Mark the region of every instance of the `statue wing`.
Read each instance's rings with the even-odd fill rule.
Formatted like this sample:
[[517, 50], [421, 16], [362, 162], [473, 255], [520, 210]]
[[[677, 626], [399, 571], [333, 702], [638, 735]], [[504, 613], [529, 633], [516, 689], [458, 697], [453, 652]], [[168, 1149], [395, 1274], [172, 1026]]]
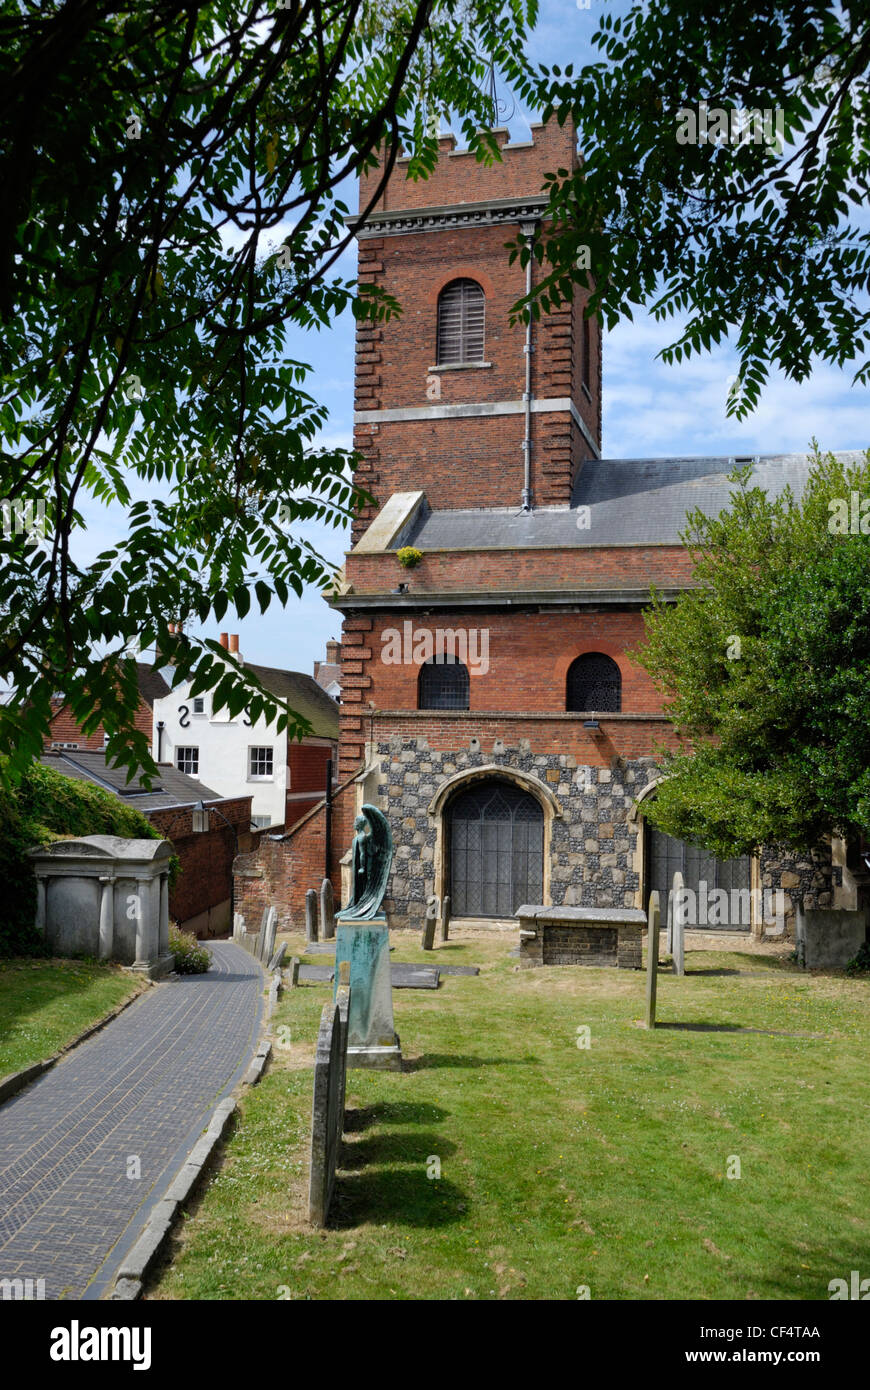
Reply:
[[388, 820], [380, 810], [372, 804], [366, 803], [361, 809], [369, 824], [373, 843], [373, 877], [370, 891], [366, 894], [365, 917], [373, 917], [378, 913], [382, 903], [391, 869], [393, 854], [392, 837]]

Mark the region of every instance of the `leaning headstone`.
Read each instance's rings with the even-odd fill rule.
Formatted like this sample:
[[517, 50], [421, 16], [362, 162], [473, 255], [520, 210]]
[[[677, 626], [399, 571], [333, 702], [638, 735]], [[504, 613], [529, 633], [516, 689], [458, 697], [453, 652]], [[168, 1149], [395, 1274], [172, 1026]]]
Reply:
[[233, 920], [233, 940], [239, 942], [245, 934], [245, 918], [241, 913], [235, 912]]
[[331, 882], [328, 878], [324, 878], [321, 885], [319, 901], [320, 911], [320, 939], [324, 941], [333, 939], [335, 935], [335, 919], [334, 896]]
[[315, 943], [318, 939], [318, 924], [317, 920], [318, 908], [318, 896], [316, 890], [311, 889], [306, 892], [306, 941]]
[[685, 972], [684, 963], [684, 928], [686, 912], [685, 892], [682, 875], [678, 872], [674, 875], [672, 895], [673, 901], [672, 914], [672, 945], [673, 971], [678, 976], [683, 976]]
[[673, 955], [673, 938], [674, 908], [677, 897], [677, 892], [683, 890], [684, 882], [682, 874], [677, 870], [674, 875], [670, 892], [668, 893], [666, 948], [669, 954]]
[[278, 945], [273, 954], [270, 958], [268, 964], [268, 968], [269, 972], [273, 972], [281, 966], [286, 949], [286, 943], [283, 942]]
[[315, 1226], [322, 1227], [326, 1225], [334, 1191], [336, 1166], [344, 1125], [344, 1092], [347, 1038], [348, 987], [339, 982], [341, 997], [324, 1005], [322, 1013], [315, 1058], [313, 1095], [309, 1197], [309, 1219]]
[[423, 932], [421, 942], [422, 949], [429, 951], [434, 950], [435, 935], [438, 918], [438, 898], [431, 895], [427, 901]]
[[277, 912], [274, 907], [270, 907], [264, 917], [263, 924], [261, 928], [259, 946], [259, 957], [262, 962], [268, 962], [274, 953], [277, 924]]
[[660, 915], [659, 892], [654, 890], [650, 895], [648, 910], [646, 1007], [646, 1028], [655, 1029], [657, 981], [660, 927]]
[[298, 984], [300, 964], [300, 958], [296, 956], [291, 958], [290, 966], [285, 974], [285, 978], [290, 987], [296, 987]]
[[441, 912], [441, 933], [440, 938], [443, 943], [448, 940], [450, 916], [450, 897], [447, 895], [443, 898]]

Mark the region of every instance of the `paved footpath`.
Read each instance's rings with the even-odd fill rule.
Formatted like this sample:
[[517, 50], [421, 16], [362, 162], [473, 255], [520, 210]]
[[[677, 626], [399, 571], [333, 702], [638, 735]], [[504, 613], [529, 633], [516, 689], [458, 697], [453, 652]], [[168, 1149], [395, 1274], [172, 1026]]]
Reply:
[[248, 953], [229, 942], [209, 942], [214, 961], [207, 974], [170, 979], [150, 989], [94, 1037], [73, 1050], [50, 1071], [0, 1109], [0, 1278], [44, 1279], [47, 1299], [100, 1297], [107, 1291], [119, 1262], [137, 1238], [146, 1219], [204, 1127], [212, 1110], [244, 1074], [258, 1038], [264, 980], [260, 968]]

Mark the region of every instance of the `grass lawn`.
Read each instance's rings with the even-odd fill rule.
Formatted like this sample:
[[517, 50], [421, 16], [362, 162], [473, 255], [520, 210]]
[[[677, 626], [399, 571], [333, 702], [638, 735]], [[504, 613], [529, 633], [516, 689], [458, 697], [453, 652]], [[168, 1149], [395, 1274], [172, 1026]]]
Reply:
[[89, 960], [52, 959], [48, 960], [13, 959], [0, 961], [0, 1079], [50, 1056], [132, 994], [139, 992], [141, 984], [118, 967]]
[[[645, 978], [641, 972], [565, 967], [517, 971], [510, 934], [464, 936], [426, 956], [415, 937], [398, 933], [392, 958], [481, 965], [480, 977], [443, 977], [439, 991], [394, 991], [394, 1009], [407, 1069], [402, 1073], [348, 1072], [348, 1121], [330, 1229], [320, 1232], [307, 1226], [308, 1152], [314, 1039], [328, 987], [312, 984], [285, 991], [273, 1021], [277, 1044], [262, 1083], [248, 1093], [220, 1165], [190, 1212], [148, 1296], [177, 1299], [575, 1299], [584, 1285], [593, 1299], [829, 1299], [828, 1281], [870, 1266], [866, 1177], [870, 1160], [870, 981], [835, 975], [808, 975], [776, 957], [738, 950], [688, 951], [685, 978], [660, 970], [657, 1031], [642, 1030]], [[576, 1046], [581, 1027], [591, 1029], [591, 1047]]]

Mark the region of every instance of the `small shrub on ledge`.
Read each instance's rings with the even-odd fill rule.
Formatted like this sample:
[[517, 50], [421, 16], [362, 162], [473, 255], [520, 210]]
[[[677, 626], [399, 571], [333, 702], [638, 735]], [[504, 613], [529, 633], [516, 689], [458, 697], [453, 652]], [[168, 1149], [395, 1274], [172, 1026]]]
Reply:
[[409, 569], [416, 567], [423, 558], [423, 552], [412, 546], [407, 546], [397, 550], [397, 558], [399, 562], [404, 568]]

